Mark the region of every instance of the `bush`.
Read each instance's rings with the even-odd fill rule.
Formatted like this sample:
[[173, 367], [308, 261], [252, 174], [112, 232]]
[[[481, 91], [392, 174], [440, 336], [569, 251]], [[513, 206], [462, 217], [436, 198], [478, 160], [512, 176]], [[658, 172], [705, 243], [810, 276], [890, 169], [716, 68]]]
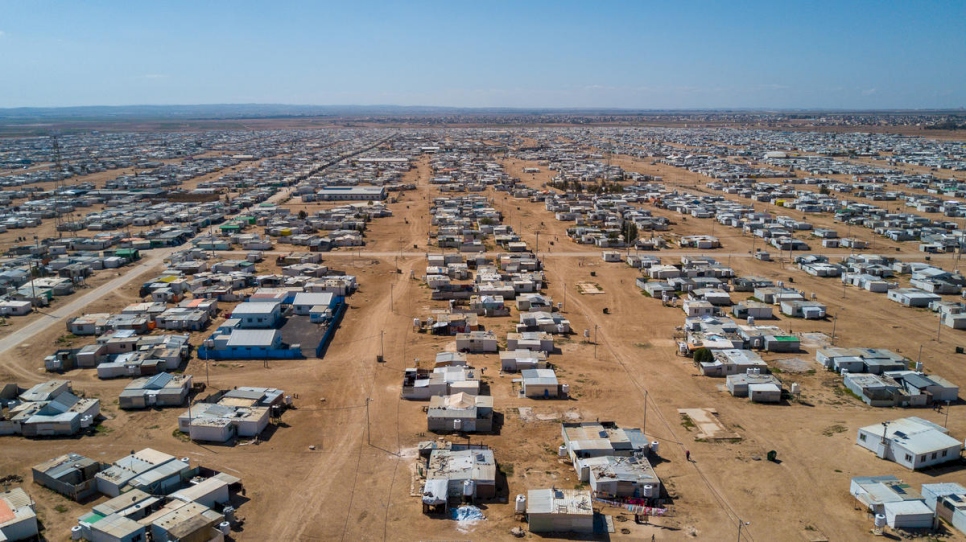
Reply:
[[693, 358], [696, 363], [711, 362], [715, 359], [711, 350], [707, 348], [700, 348], [694, 351]]

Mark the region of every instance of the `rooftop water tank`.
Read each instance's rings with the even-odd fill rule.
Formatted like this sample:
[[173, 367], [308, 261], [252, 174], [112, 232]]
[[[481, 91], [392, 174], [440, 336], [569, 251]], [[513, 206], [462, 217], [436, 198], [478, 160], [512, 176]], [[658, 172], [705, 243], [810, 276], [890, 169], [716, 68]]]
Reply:
[[515, 502], [515, 513], [526, 513], [526, 497], [522, 494], [517, 494]]

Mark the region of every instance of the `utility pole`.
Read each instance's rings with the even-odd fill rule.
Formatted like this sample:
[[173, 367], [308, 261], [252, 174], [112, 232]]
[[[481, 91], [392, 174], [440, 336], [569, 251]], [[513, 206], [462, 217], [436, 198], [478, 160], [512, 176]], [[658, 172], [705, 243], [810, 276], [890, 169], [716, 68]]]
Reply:
[[643, 419], [643, 423], [641, 432], [646, 436], [646, 428], [647, 410], [647, 406], [648, 392], [646, 389], [644, 392], [644, 400]]
[[738, 530], [738, 542], [742, 541], [741, 540], [741, 534], [742, 526], [745, 525], [750, 525], [750, 522], [746, 522], [742, 521], [739, 517]]
[[594, 329], [594, 355], [595, 359], [597, 359], [597, 355], [598, 335], [598, 329], [599, 325], [595, 324]]
[[833, 325], [831, 339], [831, 344], [834, 346], [835, 339], [836, 333], [837, 317], [837, 313], [833, 318]]
[[393, 302], [393, 290], [394, 284], [390, 282], [390, 311], [394, 313]]

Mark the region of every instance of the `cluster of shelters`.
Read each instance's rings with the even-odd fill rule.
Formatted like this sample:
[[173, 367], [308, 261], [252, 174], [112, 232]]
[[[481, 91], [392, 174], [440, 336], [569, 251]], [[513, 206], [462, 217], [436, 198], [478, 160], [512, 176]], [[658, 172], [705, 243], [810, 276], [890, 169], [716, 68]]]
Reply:
[[97, 335], [95, 343], [76, 349], [61, 349], [45, 358], [45, 370], [52, 372], [61, 372], [76, 368], [96, 368], [99, 377], [104, 379], [125, 376], [144, 376], [177, 370], [190, 354], [189, 336], [181, 334], [147, 334], [150, 328], [145, 326], [144, 317], [130, 314], [112, 315], [104, 313], [83, 315], [68, 322], [68, 330], [77, 335]]
[[52, 380], [34, 386], [22, 393], [16, 384], [5, 384], [0, 391], [0, 435], [22, 435], [28, 437], [54, 437], [74, 435], [96, 424], [100, 415], [100, 399], [80, 397], [74, 393], [70, 381], [64, 380]]
[[257, 438], [268, 426], [271, 420], [280, 417], [282, 409], [291, 405], [291, 398], [278, 389], [255, 387], [236, 387], [230, 390], [219, 392], [197, 403], [190, 404], [188, 410], [178, 417], [178, 429], [194, 441], [224, 443], [236, 438]]
[[902, 529], [908, 531], [931, 530], [937, 527], [940, 519], [950, 524], [961, 533], [966, 534], [966, 488], [955, 482], [940, 482], [921, 485], [921, 491], [915, 491], [911, 485], [892, 475], [855, 477], [851, 479], [849, 491], [852, 496], [875, 517], [877, 526], [886, 525], [895, 529]]
[[110, 498], [79, 518], [71, 534], [74, 539], [82, 538], [91, 541], [186, 540], [222, 541], [230, 532], [235, 510], [231, 503], [232, 494], [241, 488], [240, 478], [190, 464], [188, 458], [179, 459], [148, 447], [120, 458], [111, 464], [102, 464], [74, 453], [59, 456], [32, 467], [34, 482], [74, 500], [80, 501], [99, 494]]
[[560, 452], [570, 458], [580, 482], [588, 483], [596, 495], [603, 498], [633, 498], [654, 504], [661, 496], [661, 483], [650, 463], [648, 456], [658, 456], [657, 442], [650, 442], [639, 428], [621, 428], [611, 422], [578, 422], [561, 424], [563, 443]]
[[[685, 339], [679, 346], [681, 353], [690, 355], [700, 349], [707, 349], [712, 351], [727, 350], [743, 351], [737, 355], [749, 357], [754, 362], [755, 354], [747, 350], [754, 349], [784, 353], [800, 351], [800, 338], [787, 334], [780, 327], [755, 323], [751, 317], [748, 324], [738, 324], [730, 318], [722, 317], [703, 316], [686, 318], [684, 327]], [[748, 366], [737, 365], [729, 369], [716, 369], [710, 366], [707, 375], [712, 376], [724, 376], [737, 373], [759, 365], [755, 363]], [[731, 363], [719, 358], [715, 365], [731, 365]]]

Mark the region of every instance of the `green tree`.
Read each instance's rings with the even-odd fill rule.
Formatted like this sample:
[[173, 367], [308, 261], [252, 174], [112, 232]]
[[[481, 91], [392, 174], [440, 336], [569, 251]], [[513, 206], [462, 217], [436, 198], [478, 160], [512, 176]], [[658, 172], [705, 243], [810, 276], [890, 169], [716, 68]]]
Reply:
[[713, 362], [714, 358], [712, 351], [710, 349], [702, 347], [694, 351], [693, 358], [696, 363]]

